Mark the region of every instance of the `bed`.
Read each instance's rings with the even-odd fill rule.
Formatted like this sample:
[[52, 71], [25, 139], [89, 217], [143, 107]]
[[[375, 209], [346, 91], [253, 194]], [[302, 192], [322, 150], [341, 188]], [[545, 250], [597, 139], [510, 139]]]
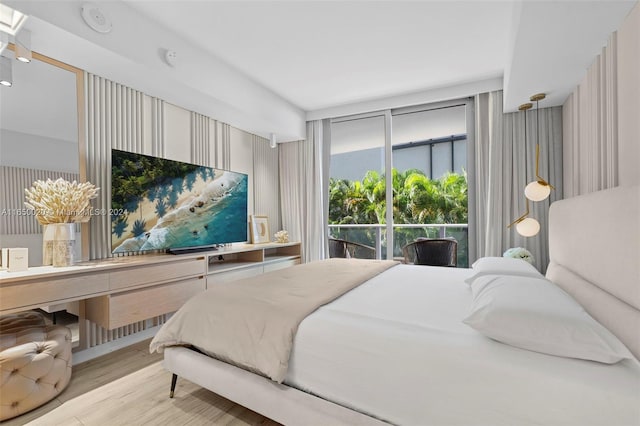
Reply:
[[[609, 337], [604, 361], [552, 355], [499, 342], [469, 325], [480, 296], [488, 294], [488, 288], [506, 288], [502, 281], [515, 282], [537, 288], [528, 281], [540, 279], [507, 271], [503, 275], [479, 268], [459, 269], [394, 264], [307, 315], [296, 327], [287, 367], [277, 381], [260, 371], [249, 371], [205, 354], [208, 349], [194, 350], [188, 342], [166, 337], [161, 330], [152, 343], [152, 350], [164, 349], [164, 365], [169, 371], [281, 423], [302, 424], [510, 425], [568, 424], [583, 425], [640, 425], [640, 187], [614, 189], [553, 203], [550, 214], [550, 263], [546, 277], [581, 304]], [[565, 336], [572, 344], [584, 336], [570, 330]], [[609, 360], [609, 349], [619, 357]], [[536, 299], [527, 295], [516, 302]], [[543, 297], [542, 310], [549, 308]]]

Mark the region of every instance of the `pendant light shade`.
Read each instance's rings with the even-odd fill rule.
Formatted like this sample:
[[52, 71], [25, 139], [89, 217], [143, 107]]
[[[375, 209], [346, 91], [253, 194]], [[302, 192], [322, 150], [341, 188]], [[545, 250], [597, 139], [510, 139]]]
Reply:
[[10, 59], [4, 56], [0, 56], [0, 84], [8, 87], [12, 86], [13, 79], [12, 78], [12, 63]]
[[508, 225], [508, 229], [509, 228], [516, 224], [516, 231], [521, 235], [525, 237], [531, 237], [537, 235], [540, 230], [540, 224], [536, 219], [528, 217], [529, 213], [529, 199], [525, 197], [526, 203], [526, 212], [512, 223]]
[[539, 232], [540, 228], [540, 224], [536, 219], [527, 217], [520, 222], [516, 226], [516, 231], [521, 235], [525, 237], [529, 237], [534, 236]]
[[533, 181], [526, 186], [524, 191], [525, 195], [529, 200], [534, 201], [541, 201], [545, 199], [550, 195], [551, 187], [549, 184], [543, 184], [537, 181]]
[[15, 55], [16, 59], [22, 62], [27, 63], [31, 62], [32, 58], [31, 43], [31, 32], [23, 28], [15, 37]]

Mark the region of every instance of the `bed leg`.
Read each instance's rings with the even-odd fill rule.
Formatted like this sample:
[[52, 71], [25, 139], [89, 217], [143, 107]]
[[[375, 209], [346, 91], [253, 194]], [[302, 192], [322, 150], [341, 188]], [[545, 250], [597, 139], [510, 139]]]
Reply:
[[173, 398], [178, 376], [175, 374], [172, 375], [170, 394], [169, 398]]

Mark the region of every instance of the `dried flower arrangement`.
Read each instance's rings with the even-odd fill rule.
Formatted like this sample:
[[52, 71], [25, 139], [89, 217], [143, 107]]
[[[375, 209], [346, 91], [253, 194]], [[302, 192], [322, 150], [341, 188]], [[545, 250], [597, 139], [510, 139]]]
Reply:
[[44, 225], [56, 223], [67, 223], [88, 222], [91, 216], [90, 201], [97, 197], [99, 189], [89, 182], [81, 183], [69, 182], [59, 177], [55, 182], [48, 178], [47, 181], [37, 180], [30, 189], [25, 189], [26, 197], [25, 206], [29, 209], [34, 210], [36, 218], [40, 224]]
[[289, 236], [287, 231], [286, 230], [283, 230], [276, 232], [274, 235], [276, 242], [281, 243], [285, 243], [289, 242]]

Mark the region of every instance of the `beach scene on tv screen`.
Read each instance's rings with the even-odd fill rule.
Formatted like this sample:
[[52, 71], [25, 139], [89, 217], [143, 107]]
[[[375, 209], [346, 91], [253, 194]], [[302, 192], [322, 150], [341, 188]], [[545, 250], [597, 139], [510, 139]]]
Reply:
[[112, 203], [111, 220], [113, 253], [154, 250], [200, 246], [246, 241], [247, 237], [247, 175], [238, 173], [116, 150], [112, 150]]

